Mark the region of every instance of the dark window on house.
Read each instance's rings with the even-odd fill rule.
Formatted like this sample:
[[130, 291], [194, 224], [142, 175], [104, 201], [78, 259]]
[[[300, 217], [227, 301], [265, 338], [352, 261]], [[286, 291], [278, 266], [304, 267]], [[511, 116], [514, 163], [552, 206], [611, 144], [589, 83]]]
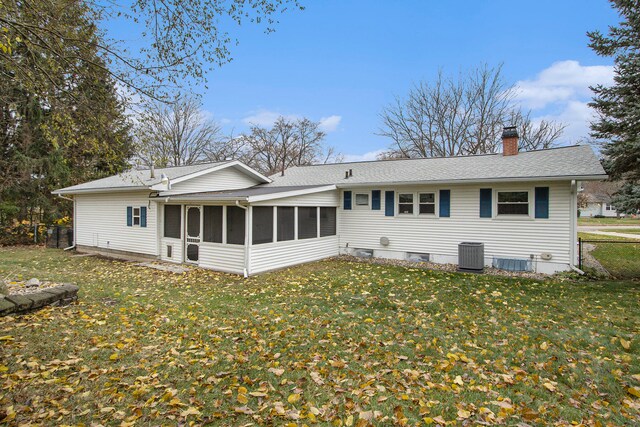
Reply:
[[298, 207], [298, 239], [317, 238], [317, 207]]
[[164, 205], [164, 237], [173, 238], [181, 238], [181, 210], [182, 210], [180, 205]]
[[435, 193], [419, 193], [419, 214], [435, 214]]
[[139, 227], [140, 223], [140, 208], [138, 207], [134, 207], [133, 210], [133, 224], [134, 226], [138, 225]]
[[400, 193], [398, 196], [398, 214], [413, 214], [413, 200], [414, 196], [413, 193]]
[[273, 207], [256, 206], [251, 209], [253, 209], [252, 230], [252, 234], [253, 244], [258, 244], [269, 243], [273, 241]]
[[222, 223], [223, 221], [223, 206], [204, 206], [203, 229], [203, 240], [206, 242], [222, 243], [223, 227]]
[[233, 244], [244, 245], [245, 235], [245, 210], [236, 206], [227, 206], [227, 244]]
[[277, 207], [277, 241], [283, 241], [294, 240], [295, 236], [295, 207]]
[[498, 215], [529, 215], [529, 193], [525, 191], [518, 191], [516, 192], [498, 192], [497, 211]]
[[320, 237], [331, 236], [336, 235], [336, 208], [332, 207], [320, 207]]

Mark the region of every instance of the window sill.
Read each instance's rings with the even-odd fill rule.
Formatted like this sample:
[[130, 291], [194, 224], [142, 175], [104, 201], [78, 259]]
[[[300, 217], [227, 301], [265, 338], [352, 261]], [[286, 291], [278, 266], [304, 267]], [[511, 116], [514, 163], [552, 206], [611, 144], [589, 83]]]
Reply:
[[493, 220], [504, 221], [533, 221], [536, 219], [532, 217], [527, 215], [499, 215], [492, 218]]

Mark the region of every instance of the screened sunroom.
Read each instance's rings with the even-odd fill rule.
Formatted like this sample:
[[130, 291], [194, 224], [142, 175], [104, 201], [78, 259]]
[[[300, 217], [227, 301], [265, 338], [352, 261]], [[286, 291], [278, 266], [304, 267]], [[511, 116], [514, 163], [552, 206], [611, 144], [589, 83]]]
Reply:
[[188, 263], [217, 270], [248, 275], [332, 256], [338, 254], [337, 217], [338, 196], [336, 189], [324, 187], [279, 188], [274, 187], [223, 192], [202, 193], [159, 198], [159, 253], [162, 260]]

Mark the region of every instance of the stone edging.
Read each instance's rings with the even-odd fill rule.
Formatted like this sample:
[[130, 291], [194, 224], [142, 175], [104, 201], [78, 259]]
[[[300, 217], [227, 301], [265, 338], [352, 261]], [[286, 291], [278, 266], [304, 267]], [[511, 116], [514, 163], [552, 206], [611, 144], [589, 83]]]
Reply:
[[37, 292], [20, 295], [16, 294], [12, 295], [6, 295], [0, 299], [0, 316], [5, 316], [11, 314], [20, 314], [49, 305], [65, 305], [77, 300], [77, 294], [79, 287], [70, 283], [66, 283], [61, 285], [43, 289]]

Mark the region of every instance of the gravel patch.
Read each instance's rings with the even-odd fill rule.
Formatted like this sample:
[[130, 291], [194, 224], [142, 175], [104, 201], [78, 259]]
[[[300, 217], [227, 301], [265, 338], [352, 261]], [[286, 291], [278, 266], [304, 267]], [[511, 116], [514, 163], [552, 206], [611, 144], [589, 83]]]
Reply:
[[45, 289], [57, 287], [64, 285], [61, 283], [44, 281], [43, 283], [37, 279], [33, 278], [25, 281], [5, 281], [4, 284], [8, 291], [8, 295], [25, 295], [37, 293]]
[[[402, 260], [397, 260], [382, 258], [371, 258], [357, 257], [350, 255], [341, 255], [335, 258], [341, 260], [345, 260], [353, 262], [358, 262], [382, 265], [387, 265], [400, 266], [408, 268], [414, 268], [429, 270], [452, 272], [457, 272], [457, 264], [446, 264], [427, 262], [417, 262]], [[507, 277], [528, 278], [539, 280], [548, 280], [554, 276], [540, 273], [528, 272], [518, 272], [502, 270], [491, 267], [485, 267], [484, 273], [464, 273], [467, 274], [484, 274]]]

